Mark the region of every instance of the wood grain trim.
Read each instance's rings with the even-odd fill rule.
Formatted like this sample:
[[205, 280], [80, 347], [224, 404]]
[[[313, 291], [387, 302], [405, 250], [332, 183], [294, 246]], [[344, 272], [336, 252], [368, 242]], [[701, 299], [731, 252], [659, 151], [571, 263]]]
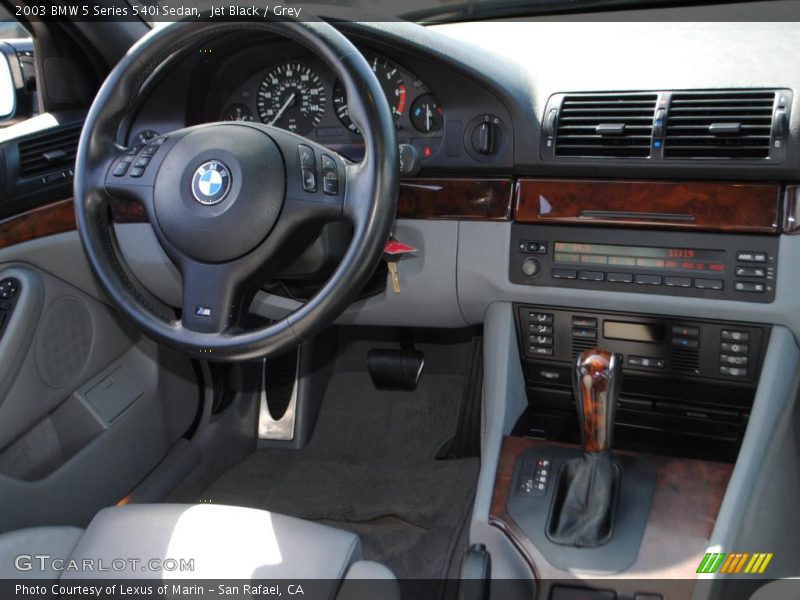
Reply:
[[519, 179], [515, 187], [515, 221], [528, 223], [574, 225], [612, 225], [616, 227], [638, 227], [771, 234], [779, 233], [781, 189], [778, 184], [712, 182], [680, 182], [536, 179]]
[[433, 179], [429, 178], [401, 181], [397, 214], [398, 218], [425, 219], [450, 219], [471, 220], [510, 221], [512, 210], [512, 179]]
[[6, 218], [0, 222], [0, 249], [42, 237], [76, 230], [74, 211], [74, 203], [72, 199], [67, 199], [33, 209], [23, 213]]
[[[732, 465], [703, 461], [642, 454], [657, 468], [657, 482], [650, 515], [636, 562], [626, 571], [610, 577], [614, 579], [674, 579], [695, 580], [696, 568], [706, 549], [732, 470]], [[529, 448], [545, 445], [561, 445], [550, 442], [516, 437], [504, 437], [502, 444], [488, 522], [502, 531], [519, 550], [538, 579], [573, 579], [574, 575], [556, 568], [549, 564], [534, 546], [508, 512], [508, 503], [512, 488], [514, 468], [521, 455]], [[619, 454], [635, 453], [614, 450]]]
[[[67, 199], [58, 201], [12, 216], [0, 221], [0, 248], [6, 247], [43, 237], [77, 230], [74, 212], [74, 199]], [[111, 204], [113, 220], [118, 223], [134, 223], [147, 222], [147, 216], [143, 207], [136, 202], [114, 200]]]

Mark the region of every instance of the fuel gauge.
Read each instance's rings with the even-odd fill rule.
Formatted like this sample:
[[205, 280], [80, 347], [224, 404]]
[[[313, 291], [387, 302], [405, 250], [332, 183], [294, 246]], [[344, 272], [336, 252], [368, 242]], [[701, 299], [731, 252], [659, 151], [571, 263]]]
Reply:
[[441, 129], [443, 125], [443, 111], [431, 94], [424, 94], [416, 99], [411, 106], [410, 117], [413, 126], [418, 130], [424, 133], [430, 133], [435, 132]]

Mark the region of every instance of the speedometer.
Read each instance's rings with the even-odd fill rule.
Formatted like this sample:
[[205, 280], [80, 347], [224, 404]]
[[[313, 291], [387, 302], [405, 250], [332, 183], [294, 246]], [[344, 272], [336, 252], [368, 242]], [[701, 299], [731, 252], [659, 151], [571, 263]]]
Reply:
[[[380, 83], [388, 102], [392, 113], [396, 120], [404, 114], [407, 108], [407, 89], [405, 81], [397, 66], [384, 59], [374, 56], [366, 56], [367, 60]], [[353, 132], [358, 132], [358, 128], [351, 120], [344, 87], [341, 81], [337, 79], [333, 91], [333, 103], [337, 116], [342, 124]]]
[[266, 74], [259, 87], [257, 94], [257, 106], [260, 119], [266, 124], [277, 126], [302, 135], [309, 133], [318, 125], [325, 111], [326, 100], [325, 89], [318, 75], [306, 65], [296, 62], [290, 62], [273, 69]]

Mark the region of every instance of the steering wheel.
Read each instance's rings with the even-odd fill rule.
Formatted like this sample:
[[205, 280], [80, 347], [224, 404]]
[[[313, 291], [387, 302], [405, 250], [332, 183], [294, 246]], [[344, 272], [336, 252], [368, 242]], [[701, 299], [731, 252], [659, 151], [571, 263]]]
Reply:
[[[259, 23], [197, 23], [177, 22], [149, 33], [128, 52], [101, 86], [86, 119], [76, 158], [74, 187], [76, 218], [85, 252], [96, 277], [113, 304], [152, 339], [192, 356], [214, 360], [246, 360], [278, 353], [305, 342], [336, 319], [363, 288], [378, 263], [395, 217], [399, 182], [398, 154], [394, 122], [379, 82], [361, 54], [340, 32], [324, 22], [276, 21]], [[209, 123], [172, 131], [140, 147], [124, 148], [117, 139], [148, 89], [180, 57], [217, 37], [238, 31], [267, 32], [287, 37], [305, 46], [327, 64], [344, 84], [350, 114], [362, 133], [366, 153], [361, 163], [353, 163], [311, 140], [277, 128], [250, 122]], [[282, 320], [250, 330], [240, 324], [256, 291], [278, 270], [290, 248], [326, 222], [348, 220], [353, 228], [352, 240], [334, 274], [310, 300]], [[142, 204], [157, 239], [182, 276], [182, 305], [179, 313], [156, 298], [137, 281], [123, 259], [113, 232], [109, 207], [113, 197]]]

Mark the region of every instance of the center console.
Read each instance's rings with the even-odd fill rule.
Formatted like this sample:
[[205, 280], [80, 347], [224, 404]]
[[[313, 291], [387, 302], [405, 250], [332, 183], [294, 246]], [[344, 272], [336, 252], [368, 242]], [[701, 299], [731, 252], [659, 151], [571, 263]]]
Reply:
[[617, 433], [620, 444], [639, 449], [638, 442], [653, 450], [671, 454], [728, 460], [735, 457], [748, 419], [769, 334], [769, 326], [724, 321], [691, 319], [606, 311], [597, 311], [519, 304], [514, 307], [519, 348], [531, 407], [517, 425], [518, 433], [526, 436], [575, 442], [574, 405], [571, 378], [572, 368], [580, 352], [599, 346], [617, 355], [623, 374], [616, 416]]

